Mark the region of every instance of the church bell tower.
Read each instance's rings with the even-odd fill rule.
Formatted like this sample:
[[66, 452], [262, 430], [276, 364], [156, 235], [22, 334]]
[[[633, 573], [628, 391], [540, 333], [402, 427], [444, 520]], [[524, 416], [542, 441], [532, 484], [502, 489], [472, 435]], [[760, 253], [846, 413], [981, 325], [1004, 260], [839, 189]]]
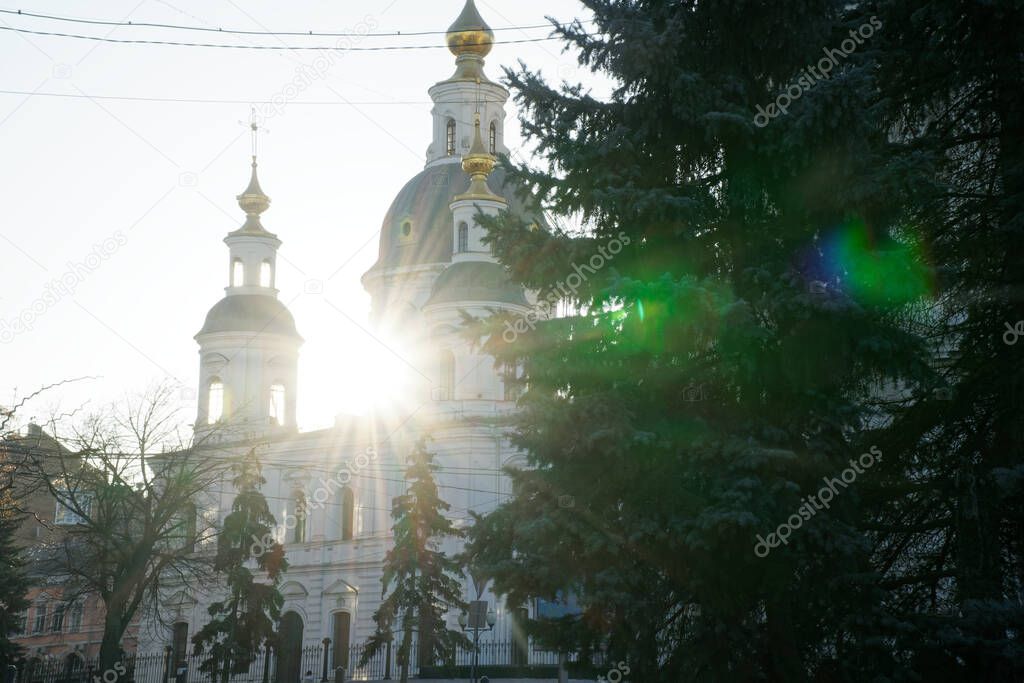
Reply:
[[262, 226], [261, 216], [270, 207], [270, 199], [261, 189], [257, 174], [257, 125], [252, 123], [253, 149], [250, 181], [244, 192], [236, 197], [246, 222], [223, 239], [229, 250], [227, 294], [210, 309], [202, 329], [195, 337], [200, 347], [200, 374], [195, 432], [232, 438], [249, 438], [297, 429], [295, 420], [298, 351], [303, 341], [297, 332], [292, 314], [277, 298], [276, 279], [276, 256], [281, 240]]

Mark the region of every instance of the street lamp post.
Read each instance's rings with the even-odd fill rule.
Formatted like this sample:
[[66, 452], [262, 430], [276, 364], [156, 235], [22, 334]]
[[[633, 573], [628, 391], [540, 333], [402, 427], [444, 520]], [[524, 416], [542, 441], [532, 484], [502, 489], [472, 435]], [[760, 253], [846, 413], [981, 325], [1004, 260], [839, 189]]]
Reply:
[[463, 631], [471, 631], [473, 635], [474, 652], [471, 667], [471, 683], [478, 683], [476, 673], [478, 662], [480, 632], [492, 630], [496, 622], [496, 615], [493, 609], [488, 609], [487, 601], [472, 601], [470, 605], [470, 612], [468, 616], [464, 612], [459, 615], [458, 622]]

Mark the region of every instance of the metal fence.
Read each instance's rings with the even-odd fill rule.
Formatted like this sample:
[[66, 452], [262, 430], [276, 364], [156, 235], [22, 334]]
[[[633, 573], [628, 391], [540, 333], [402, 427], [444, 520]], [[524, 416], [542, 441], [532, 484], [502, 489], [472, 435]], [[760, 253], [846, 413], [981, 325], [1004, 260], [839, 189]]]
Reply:
[[[112, 670], [100, 671], [98, 659], [87, 660], [74, 653], [61, 658], [29, 658], [18, 667], [15, 683], [220, 683], [221, 677], [202, 671], [201, 666], [206, 657], [191, 653], [175, 663], [170, 652], [128, 655]], [[358, 681], [398, 679], [397, 641], [393, 647], [381, 649], [363, 665], [359, 664], [366, 646], [353, 644], [342, 658], [331, 647], [325, 660], [323, 646], [308, 646], [291, 653], [282, 654], [261, 650], [253, 654], [245, 673], [232, 673], [229, 683], [321, 683], [326, 671], [326, 680], [335, 683], [335, 667], [344, 666], [347, 673], [345, 679]], [[556, 666], [558, 657], [552, 652], [532, 649], [521, 643], [488, 641], [479, 643], [476, 662], [481, 666], [527, 667]], [[421, 660], [417, 643], [413, 641], [410, 654], [410, 675], [417, 676], [422, 666], [468, 667], [474, 660], [474, 649], [460, 648], [443, 661], [429, 662]]]
[[[98, 658], [87, 660], [76, 654], [70, 654], [62, 658], [30, 658], [19, 665], [15, 683], [218, 683], [221, 676], [203, 672], [201, 666], [207, 656], [190, 653], [183, 659], [175, 662], [169, 652], [146, 654], [129, 654], [111, 670], [100, 670]], [[311, 677], [318, 683], [322, 677], [323, 651], [321, 646], [308, 646], [288, 657], [278, 657], [275, 653], [262, 650], [255, 652], [244, 673], [232, 673], [230, 683], [301, 683]]]
[[[539, 651], [530, 652], [528, 648], [515, 642], [480, 642], [477, 663], [481, 666], [503, 665], [508, 666], [557, 665], [557, 654]], [[359, 665], [365, 646], [355, 645], [350, 648], [348, 672], [352, 680], [386, 680], [399, 677], [399, 668], [397, 659], [398, 641], [390, 648], [383, 648], [370, 658], [364, 666]], [[473, 649], [460, 648], [449, 657], [441, 661], [422, 661], [418, 645], [415, 639], [410, 648], [410, 675], [418, 675], [421, 665], [469, 666], [473, 661]]]

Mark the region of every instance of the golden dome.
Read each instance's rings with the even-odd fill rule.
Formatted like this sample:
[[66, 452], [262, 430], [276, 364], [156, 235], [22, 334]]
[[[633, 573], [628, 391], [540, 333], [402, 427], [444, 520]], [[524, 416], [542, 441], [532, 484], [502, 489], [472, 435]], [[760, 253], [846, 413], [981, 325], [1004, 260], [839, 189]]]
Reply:
[[490, 174], [496, 164], [496, 158], [488, 152], [482, 140], [480, 118], [479, 113], [475, 117], [475, 125], [473, 142], [468, 154], [463, 157], [462, 162], [462, 166], [464, 171], [471, 176], [481, 174], [485, 176]]
[[475, 122], [474, 138], [470, 151], [462, 158], [462, 168], [471, 178], [470, 186], [466, 192], [455, 197], [456, 201], [464, 199], [485, 199], [503, 203], [507, 203], [505, 199], [493, 193], [487, 184], [487, 178], [496, 166], [497, 160], [494, 155], [490, 154], [484, 145], [481, 134], [480, 116], [476, 113]]
[[257, 215], [261, 214], [269, 207], [270, 199], [262, 190], [258, 182], [256, 158], [253, 156], [251, 178], [248, 186], [241, 194], [236, 197], [240, 207], [248, 214], [253, 214]]
[[448, 30], [446, 37], [446, 42], [451, 52], [457, 56], [468, 54], [484, 57], [491, 51], [494, 40], [494, 33], [482, 18], [476, 8], [473, 0], [467, 0], [466, 4], [461, 13]]
[[249, 184], [242, 194], [236, 196], [240, 208], [246, 213], [246, 222], [237, 232], [261, 232], [269, 234], [260, 222], [260, 215], [269, 208], [271, 200], [263, 191], [258, 182], [256, 157], [253, 155], [251, 176]]

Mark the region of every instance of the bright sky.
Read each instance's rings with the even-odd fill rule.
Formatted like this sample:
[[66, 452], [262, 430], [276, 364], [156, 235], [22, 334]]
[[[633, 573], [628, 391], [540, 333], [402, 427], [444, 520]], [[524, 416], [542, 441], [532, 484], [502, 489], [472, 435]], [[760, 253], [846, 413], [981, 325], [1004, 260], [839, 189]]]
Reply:
[[[197, 346], [192, 338], [227, 283], [225, 234], [241, 225], [243, 216], [234, 198], [247, 184], [249, 168], [248, 102], [272, 100], [318, 52], [243, 50], [110, 43], [14, 33], [6, 27], [131, 39], [270, 45], [334, 45], [334, 38], [251, 36], [67, 23], [0, 14], [0, 156], [0, 406], [45, 384], [80, 376], [99, 378], [57, 390], [30, 405], [22, 417], [43, 417], [54, 407], [97, 406], [166, 378], [194, 387], [198, 372]], [[428, 87], [453, 72], [454, 56], [442, 49], [336, 53], [333, 68], [268, 121], [260, 146], [260, 181], [274, 202], [262, 222], [282, 239], [277, 284], [307, 343], [301, 349], [298, 420], [303, 429], [328, 426], [338, 412], [360, 412], [388, 390], [389, 368], [401, 362], [368, 333], [369, 298], [358, 280], [376, 259], [379, 229], [388, 206], [402, 185], [422, 168], [430, 131]], [[77, 18], [276, 31], [356, 32], [365, 24], [375, 32], [443, 31], [459, 13], [464, 0], [269, 1], [265, 0], [105, 0], [102, 4], [51, 0], [21, 4], [0, 2], [0, 8]], [[486, 70], [493, 79], [519, 59], [551, 78], [591, 81], [558, 41], [494, 46]], [[480, 12], [493, 28], [545, 24], [545, 14], [561, 20], [589, 16], [576, 0], [476, 0]], [[443, 45], [443, 35], [354, 38], [352, 46]], [[10, 323], [39, 299], [32, 329], [15, 333]], [[496, 31], [498, 41], [547, 36], [545, 29]], [[510, 106], [506, 141], [514, 150], [521, 140], [514, 106]], [[127, 101], [124, 97], [237, 101], [232, 103]], [[194, 399], [182, 392], [183, 418], [194, 418]], [[306, 293], [308, 281], [322, 281], [323, 293]], [[73, 291], [51, 288], [62, 278], [74, 283]]]

